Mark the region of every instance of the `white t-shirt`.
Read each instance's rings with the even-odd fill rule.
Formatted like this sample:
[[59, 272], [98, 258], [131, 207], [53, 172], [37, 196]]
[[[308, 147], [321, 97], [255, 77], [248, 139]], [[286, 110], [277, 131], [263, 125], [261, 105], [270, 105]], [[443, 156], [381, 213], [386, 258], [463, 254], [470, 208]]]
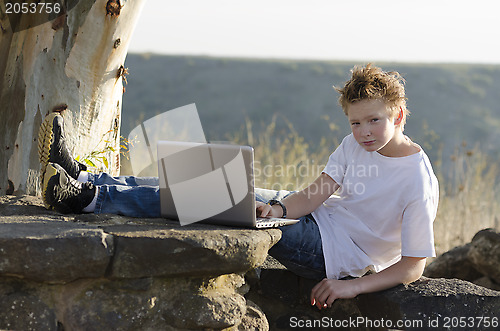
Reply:
[[404, 157], [386, 157], [377, 152], [368, 152], [361, 147], [351, 133], [343, 139], [341, 144], [330, 156], [327, 164], [323, 171], [340, 185], [339, 196], [332, 196], [312, 213], [318, 224], [322, 239], [327, 277], [337, 279], [347, 276], [360, 277], [369, 270], [377, 272], [386, 268], [400, 260], [401, 256], [418, 257], [428, 257], [435, 256], [433, 229], [433, 222], [436, 215], [439, 197], [438, 182], [428, 158], [421, 148], [419, 153]]

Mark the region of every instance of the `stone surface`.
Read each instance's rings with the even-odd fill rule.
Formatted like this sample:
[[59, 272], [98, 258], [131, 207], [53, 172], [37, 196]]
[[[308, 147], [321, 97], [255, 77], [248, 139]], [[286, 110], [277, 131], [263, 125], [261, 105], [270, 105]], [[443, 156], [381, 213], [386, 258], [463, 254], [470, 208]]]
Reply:
[[279, 239], [280, 234], [275, 231], [265, 231], [215, 227], [207, 225], [194, 225], [187, 227], [182, 227], [169, 223], [168, 227], [144, 225], [139, 227], [134, 225], [118, 225], [102, 226], [105, 232], [111, 234], [115, 241], [116, 248], [110, 272], [110, 277], [123, 278], [153, 276], [184, 276], [217, 275], [233, 272], [245, 272], [262, 264], [272, 244]]
[[474, 267], [484, 275], [489, 277], [495, 282], [500, 284], [500, 233], [492, 229], [487, 229], [479, 232], [473, 237], [468, 255], [469, 260], [473, 263]]
[[0, 201], [0, 312], [0, 329], [21, 330], [194, 330], [202, 329], [227, 330], [268, 330], [269, 326], [264, 313], [254, 304], [246, 300], [245, 295], [249, 289], [244, 277], [244, 273], [264, 263], [268, 250], [281, 236], [280, 230], [258, 230], [199, 224], [182, 227], [175, 222], [164, 219], [146, 219], [128, 218], [115, 215], [63, 215], [45, 210], [39, 198], [28, 196], [1, 196]]
[[243, 317], [242, 322], [238, 327], [238, 331], [253, 330], [251, 331], [269, 330], [269, 324], [265, 315], [265, 314], [260, 307], [251, 301], [247, 299], [247, 314]]
[[[439, 329], [444, 329], [445, 322], [450, 322], [452, 318], [486, 316], [490, 319], [497, 318], [500, 310], [500, 292], [478, 286], [466, 281], [455, 279], [433, 279], [423, 277], [418, 281], [406, 286], [402, 285], [381, 292], [360, 295], [354, 299], [346, 300], [337, 300], [331, 308], [322, 311], [310, 306], [309, 299], [310, 291], [317, 281], [301, 278], [282, 268], [262, 268], [259, 278], [255, 280], [247, 297], [261, 307], [266, 314], [271, 330], [287, 330], [292, 329], [300, 323], [305, 326], [316, 323], [314, 330], [329, 330], [343, 323], [345, 329], [356, 330], [367, 330], [378, 329], [374, 326], [385, 321], [384, 328], [413, 330], [430, 329], [438, 322]], [[398, 320], [408, 324], [403, 327], [397, 327]], [[475, 325], [475, 330], [492, 329]]]
[[215, 279], [197, 278], [154, 278], [113, 280], [107, 279], [84, 279], [65, 284], [48, 284], [16, 279], [0, 279], [0, 329], [19, 330], [57, 330], [61, 326], [68, 330], [190, 330], [209, 328], [218, 330], [229, 328], [237, 329], [242, 323], [249, 328], [264, 330], [267, 323], [265, 316], [255, 304], [249, 303], [239, 291], [245, 279], [240, 275], [221, 275]]
[[[438, 329], [445, 329], [446, 319], [481, 316], [490, 318], [497, 317], [500, 310], [500, 293], [462, 280], [425, 278], [406, 286], [401, 285], [382, 292], [360, 295], [354, 299], [336, 301], [332, 308], [320, 311], [309, 304], [309, 294], [316, 281], [301, 278], [291, 273], [274, 259], [266, 259], [267, 251], [280, 237], [280, 230], [262, 230], [240, 229], [199, 224], [181, 227], [177, 223], [163, 219], [139, 219], [110, 215], [61, 215], [44, 209], [39, 198], [0, 196], [0, 329], [22, 330], [287, 330], [301, 325], [315, 329], [333, 329], [340, 323], [350, 330], [373, 330], [384, 321], [383, 329], [429, 329], [437, 323]], [[463, 265], [467, 259], [484, 266], [479, 269], [495, 274], [490, 262], [496, 259], [495, 231], [487, 231], [475, 237], [469, 248], [459, 250], [444, 258]], [[421, 323], [401, 327], [396, 324], [400, 320], [406, 323]], [[488, 329], [475, 325], [474, 330]], [[477, 280], [486, 284], [488, 279]]]
[[26, 285], [23, 281], [15, 279], [4, 279], [0, 278], [0, 330], [57, 330], [58, 323], [54, 309], [42, 299], [34, 289]]
[[445, 253], [438, 257], [430, 264], [426, 268], [424, 272], [425, 276], [433, 278], [456, 278], [473, 282], [475, 284], [488, 288], [496, 290], [500, 290], [500, 233], [492, 229], [487, 229], [479, 231], [473, 238], [472, 242], [462, 246], [457, 247]]
[[258, 230], [201, 224], [195, 224], [182, 227], [176, 222], [164, 219], [140, 219], [128, 218], [115, 215], [63, 215], [47, 211], [42, 206], [40, 199], [28, 196], [20, 197], [5, 196], [0, 199], [0, 276], [12, 276], [40, 281], [67, 282], [81, 278], [96, 278], [100, 277], [123, 278], [190, 276], [217, 276], [222, 274], [245, 272], [262, 264], [266, 257], [268, 249], [280, 238], [281, 232], [275, 229], [265, 230]]
[[453, 249], [441, 255], [426, 267], [424, 274], [426, 277], [437, 278], [456, 278], [464, 280], [472, 281], [483, 276], [483, 274], [476, 270], [473, 264], [469, 259], [468, 255], [471, 245], [470, 243], [465, 245], [453, 248]]
[[[329, 323], [325, 327], [321, 327], [323, 319], [347, 320], [351, 319], [355, 320], [362, 317], [361, 313], [353, 300], [339, 300], [333, 305], [331, 309], [321, 311], [310, 305], [309, 300], [310, 291], [317, 281], [312, 280], [300, 277], [281, 267], [278, 262], [271, 258], [269, 262], [266, 262], [267, 267], [261, 269], [260, 274], [256, 277], [252, 279], [250, 292], [246, 296], [248, 300], [254, 302], [263, 310], [267, 317], [269, 324], [270, 330], [287, 330], [296, 329], [300, 327], [307, 327], [309, 323], [320, 323], [320, 327], [316, 326], [308, 329], [321, 330], [319, 329], [329, 330], [333, 329]], [[351, 330], [366, 330], [366, 328], [356, 327]]]
[[[66, 285], [57, 292], [57, 316], [61, 324], [71, 330], [83, 329], [94, 330], [137, 330], [141, 329], [158, 330], [167, 326], [176, 329], [195, 329], [204, 328], [223, 329], [240, 324], [246, 312], [246, 299], [233, 288], [233, 279], [228, 279], [238, 276], [221, 276], [210, 281], [216, 282], [218, 286], [211, 288], [206, 286], [206, 279], [184, 278], [148, 278], [141, 281], [135, 280], [113, 280], [105, 279], [94, 281], [80, 281], [70, 286]], [[243, 284], [243, 278], [239, 276], [238, 282]]]
[[483, 277], [477, 279], [473, 281], [473, 283], [480, 286], [498, 291], [500, 291], [500, 284], [496, 283], [488, 277], [487, 276], [483, 276]]
[[41, 217], [37, 219], [21, 220], [19, 216], [2, 216], [0, 220], [0, 275], [6, 275], [48, 282], [66, 282], [81, 278], [95, 278], [104, 276], [114, 251], [113, 237], [98, 228], [82, 226], [77, 224]]
[[[428, 327], [437, 322], [439, 326], [444, 327], [445, 323], [453, 319], [474, 319], [481, 316], [491, 319], [497, 318], [500, 310], [500, 292], [489, 289], [458, 279], [434, 279], [422, 277], [420, 280], [406, 286], [401, 285], [382, 292], [363, 295], [356, 299], [357, 305], [364, 316], [374, 320], [384, 318], [395, 322], [399, 320], [414, 321], [422, 321], [422, 325]], [[479, 326], [476, 320], [474, 326], [470, 328], [475, 330], [492, 329], [489, 327]], [[422, 329], [419, 327], [411, 327], [407, 329]]]

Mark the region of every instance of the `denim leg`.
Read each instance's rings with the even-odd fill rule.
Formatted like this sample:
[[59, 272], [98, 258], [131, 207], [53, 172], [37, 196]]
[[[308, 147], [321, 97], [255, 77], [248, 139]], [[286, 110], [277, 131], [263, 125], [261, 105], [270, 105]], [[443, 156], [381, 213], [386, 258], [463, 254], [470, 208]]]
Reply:
[[[311, 214], [299, 218], [298, 223], [281, 227], [282, 237], [269, 251], [269, 255], [271, 255], [291, 271], [300, 276], [313, 279], [322, 279], [326, 277], [326, 272], [321, 237], [318, 225]], [[262, 196], [256, 193], [255, 196], [256, 201], [267, 202]], [[287, 196], [292, 194], [296, 192], [290, 192]]]
[[324, 258], [323, 254], [321, 237], [318, 226], [312, 215], [309, 214], [300, 218], [300, 222], [295, 224], [281, 227], [282, 239], [269, 250], [269, 254], [283, 264], [289, 270], [302, 277], [314, 279], [321, 279], [326, 278], [326, 274]]
[[161, 217], [159, 186], [136, 186], [114, 185], [100, 185], [95, 211], [96, 214], [104, 213], [108, 213], [134, 217], [142, 217], [146, 218]]
[[88, 180], [94, 184], [98, 186], [103, 185], [113, 185], [136, 186], [159, 186], [159, 181], [158, 177], [146, 177], [124, 176], [120, 176], [114, 177], [106, 173], [102, 173], [96, 174], [88, 173]]

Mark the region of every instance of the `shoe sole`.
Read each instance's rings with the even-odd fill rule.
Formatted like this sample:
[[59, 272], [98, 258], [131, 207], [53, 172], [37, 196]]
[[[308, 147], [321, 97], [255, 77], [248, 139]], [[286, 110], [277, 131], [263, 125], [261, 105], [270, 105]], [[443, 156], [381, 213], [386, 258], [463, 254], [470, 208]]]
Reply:
[[41, 182], [43, 182], [46, 169], [49, 162], [50, 152], [51, 146], [53, 142], [53, 127], [54, 119], [59, 113], [52, 113], [47, 115], [45, 119], [42, 123], [39, 131], [38, 138], [38, 151], [39, 159], [41, 166], [40, 176]]
[[47, 193], [48, 183], [50, 179], [54, 176], [58, 174], [58, 170], [56, 168], [49, 164], [50, 165], [46, 165], [46, 168], [43, 176], [42, 185], [42, 199], [44, 203], [45, 208], [51, 210], [54, 208], [46, 201], [48, 200], [46, 195]]

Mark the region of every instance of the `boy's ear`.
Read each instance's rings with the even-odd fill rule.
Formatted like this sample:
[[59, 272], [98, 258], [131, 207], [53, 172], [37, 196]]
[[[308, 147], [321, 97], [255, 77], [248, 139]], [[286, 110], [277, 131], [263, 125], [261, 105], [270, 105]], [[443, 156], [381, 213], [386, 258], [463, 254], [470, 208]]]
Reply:
[[404, 111], [402, 107], [400, 107], [400, 110], [398, 115], [395, 120], [394, 124], [397, 125], [401, 124], [402, 121], [404, 116]]

